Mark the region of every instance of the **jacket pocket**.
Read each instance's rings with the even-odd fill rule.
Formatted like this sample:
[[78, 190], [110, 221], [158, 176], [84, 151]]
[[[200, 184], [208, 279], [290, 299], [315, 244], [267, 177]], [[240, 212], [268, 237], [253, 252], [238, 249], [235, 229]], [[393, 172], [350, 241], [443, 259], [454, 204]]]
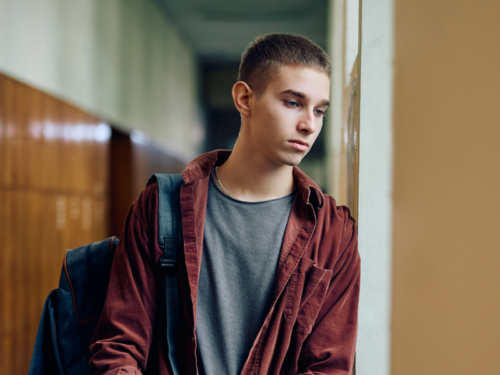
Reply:
[[297, 332], [306, 335], [310, 333], [315, 322], [326, 295], [332, 274], [332, 270], [318, 268], [313, 260], [306, 258], [301, 258], [297, 267], [291, 277], [287, 288], [284, 315], [285, 320], [289, 325], [294, 326]]

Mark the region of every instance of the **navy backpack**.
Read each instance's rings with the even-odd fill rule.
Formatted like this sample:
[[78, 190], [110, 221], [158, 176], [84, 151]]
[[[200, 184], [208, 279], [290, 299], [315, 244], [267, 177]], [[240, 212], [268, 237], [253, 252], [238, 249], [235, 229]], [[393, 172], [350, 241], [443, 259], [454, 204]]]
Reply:
[[[75, 374], [93, 374], [88, 364], [91, 354], [89, 346], [104, 305], [115, 250], [118, 244], [118, 238], [112, 237], [105, 240], [66, 251], [58, 288], [49, 293], [44, 305], [29, 369], [29, 375], [48, 374], [52, 375]], [[176, 345], [178, 314], [177, 305], [178, 298], [177, 281], [175, 266], [178, 251], [182, 248], [182, 231], [180, 209], [180, 189], [183, 182], [181, 175], [154, 174], [149, 180], [147, 185], [157, 181], [159, 194], [159, 233], [158, 244], [165, 254], [160, 258], [159, 265], [163, 271], [165, 282], [165, 304], [167, 323], [167, 339], [169, 350], [168, 354], [175, 375], [178, 375], [176, 356]]]

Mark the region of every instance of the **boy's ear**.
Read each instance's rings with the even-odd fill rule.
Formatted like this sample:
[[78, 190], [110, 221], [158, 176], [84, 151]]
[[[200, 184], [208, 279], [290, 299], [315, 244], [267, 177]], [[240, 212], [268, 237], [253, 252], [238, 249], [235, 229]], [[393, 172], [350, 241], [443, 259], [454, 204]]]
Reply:
[[236, 108], [243, 116], [249, 117], [251, 112], [250, 101], [254, 94], [252, 90], [244, 81], [239, 81], [233, 86], [232, 91], [233, 101], [234, 101]]

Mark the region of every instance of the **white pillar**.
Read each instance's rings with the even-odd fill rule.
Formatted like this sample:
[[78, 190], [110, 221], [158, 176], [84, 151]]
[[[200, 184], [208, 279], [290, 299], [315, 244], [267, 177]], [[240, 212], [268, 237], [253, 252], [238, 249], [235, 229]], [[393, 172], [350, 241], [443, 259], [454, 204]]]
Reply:
[[359, 329], [357, 346], [356, 375], [390, 375], [391, 303], [392, 217], [392, 124], [393, 30], [393, 0], [360, 0], [360, 80], [359, 199], [358, 223], [359, 231], [359, 249], [361, 257], [361, 292], [359, 310]]

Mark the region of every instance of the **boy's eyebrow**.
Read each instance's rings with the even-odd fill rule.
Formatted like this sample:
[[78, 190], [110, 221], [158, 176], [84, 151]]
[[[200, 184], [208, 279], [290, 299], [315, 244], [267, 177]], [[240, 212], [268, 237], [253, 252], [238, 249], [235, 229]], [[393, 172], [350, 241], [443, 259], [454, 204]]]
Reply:
[[[310, 98], [304, 93], [300, 92], [289, 89], [282, 92], [280, 93], [283, 94], [290, 94], [298, 97], [302, 99], [308, 100]], [[328, 106], [330, 105], [329, 101], [325, 99], [321, 102], [321, 106]]]

